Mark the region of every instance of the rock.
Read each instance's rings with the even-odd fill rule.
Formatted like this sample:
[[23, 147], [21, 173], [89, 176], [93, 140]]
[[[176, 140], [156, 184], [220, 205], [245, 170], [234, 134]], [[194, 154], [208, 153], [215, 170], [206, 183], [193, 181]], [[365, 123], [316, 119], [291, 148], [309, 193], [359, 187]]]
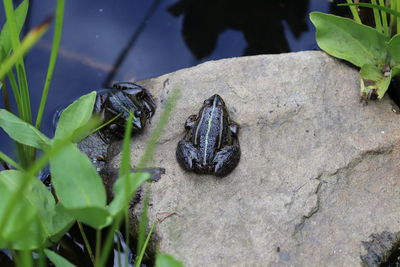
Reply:
[[[138, 83], [151, 90], [158, 101], [159, 106], [152, 124], [143, 134], [133, 137], [133, 165], [137, 164], [151, 130], [156, 124], [169, 92], [175, 87], [182, 88], [182, 96], [175, 109], [150, 166], [166, 168], [166, 174], [157, 182], [151, 183], [150, 222], [159, 221], [155, 229], [160, 252], [171, 254], [188, 266], [357, 266], [364, 264], [360, 256], [369, 253], [363, 244], [370, 240], [371, 235], [387, 232], [395, 234], [400, 228], [400, 123], [395, 104], [389, 98], [363, 105], [359, 101], [359, 77], [358, 70], [321, 52], [302, 52], [296, 53], [235, 58], [207, 62], [198, 66], [144, 81]], [[176, 144], [184, 136], [184, 122], [189, 115], [197, 113], [204, 100], [216, 93], [221, 95], [229, 108], [232, 119], [242, 125], [239, 136], [242, 154], [238, 167], [226, 178], [184, 172], [175, 159]], [[118, 156], [111, 161], [111, 166], [118, 166]]]
[[[398, 257], [399, 243], [400, 238], [399, 233], [395, 234], [385, 231], [380, 234], [374, 234], [370, 236], [371, 240], [367, 242], [363, 242], [364, 247], [368, 253], [361, 256], [361, 260], [362, 259], [366, 266], [380, 266], [382, 263], [387, 262], [385, 263], [391, 262], [389, 258], [393, 255]], [[397, 264], [389, 265], [391, 266], [398, 266], [399, 260], [395, 258], [397, 260]]]

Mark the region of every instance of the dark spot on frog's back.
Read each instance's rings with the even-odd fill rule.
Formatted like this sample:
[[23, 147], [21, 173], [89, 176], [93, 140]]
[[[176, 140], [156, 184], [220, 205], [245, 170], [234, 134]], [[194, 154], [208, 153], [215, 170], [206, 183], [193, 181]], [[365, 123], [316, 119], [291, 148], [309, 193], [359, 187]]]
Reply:
[[224, 176], [230, 173], [236, 167], [239, 162], [241, 153], [238, 138], [238, 133], [239, 125], [231, 120], [224, 101], [219, 95], [215, 94], [204, 101], [203, 105], [198, 115], [190, 115], [185, 124], [186, 134], [183, 140], [178, 143], [176, 154], [177, 159], [179, 163], [185, 170], [192, 171], [203, 174], [213, 174], [217, 176]]

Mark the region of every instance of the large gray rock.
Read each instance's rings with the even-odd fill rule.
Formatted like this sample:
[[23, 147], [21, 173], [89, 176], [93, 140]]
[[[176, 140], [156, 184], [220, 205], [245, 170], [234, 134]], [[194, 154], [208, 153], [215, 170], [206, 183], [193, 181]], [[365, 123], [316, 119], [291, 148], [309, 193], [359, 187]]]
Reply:
[[[151, 130], [155, 126], [168, 94], [175, 87], [182, 88], [182, 97], [173, 111], [171, 120], [161, 140], [151, 165], [166, 168], [166, 174], [157, 182], [151, 184], [150, 221], [159, 221], [155, 230], [160, 251], [171, 254], [189, 266], [357, 266], [362, 264], [361, 256], [368, 254], [367, 242], [372, 234], [395, 233], [400, 230], [400, 149], [400, 121], [394, 104], [388, 98], [363, 106], [359, 101], [359, 75], [357, 70], [321, 52], [301, 52], [296, 53], [235, 58], [208, 62], [198, 66], [140, 82], [144, 86], [149, 88], [158, 100], [159, 108], [151, 126], [144, 133], [133, 140], [133, 165], [137, 164]], [[184, 135], [184, 122], [189, 115], [197, 113], [204, 99], [216, 93], [220, 94], [227, 104], [233, 119], [241, 125], [240, 138], [242, 157], [238, 167], [228, 176], [223, 178], [184, 172], [175, 159], [176, 144]], [[385, 251], [377, 261], [387, 257]], [[396, 237], [388, 247], [397, 242]], [[112, 163], [117, 165], [118, 157]]]

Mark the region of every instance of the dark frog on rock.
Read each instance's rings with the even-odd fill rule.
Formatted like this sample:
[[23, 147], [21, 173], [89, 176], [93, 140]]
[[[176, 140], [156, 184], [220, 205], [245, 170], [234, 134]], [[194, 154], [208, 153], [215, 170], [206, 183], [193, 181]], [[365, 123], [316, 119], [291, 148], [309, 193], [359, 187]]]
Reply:
[[98, 93], [94, 109], [94, 113], [98, 113], [105, 122], [112, 120], [112, 122], [101, 130], [101, 134], [108, 139], [113, 137], [122, 138], [124, 133], [125, 124], [130, 112], [132, 112], [134, 116], [133, 123], [133, 132], [139, 132], [143, 130], [147, 122], [155, 114], [156, 105], [153, 96], [144, 88], [131, 82], [122, 82], [114, 84], [112, 89], [104, 90]]
[[228, 111], [222, 98], [216, 94], [206, 100], [198, 115], [192, 115], [186, 120], [185, 127], [187, 131], [185, 138], [178, 143], [176, 154], [177, 160], [184, 169], [198, 173], [211, 174], [218, 176], [224, 176], [230, 173], [237, 165], [240, 159], [241, 153], [238, 138], [239, 125], [230, 119]]

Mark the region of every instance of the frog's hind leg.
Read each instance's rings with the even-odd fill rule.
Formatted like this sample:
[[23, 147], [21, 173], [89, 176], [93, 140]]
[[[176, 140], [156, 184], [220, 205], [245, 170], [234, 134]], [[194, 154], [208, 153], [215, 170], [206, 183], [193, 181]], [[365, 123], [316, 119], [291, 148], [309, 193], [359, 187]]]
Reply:
[[215, 164], [214, 173], [217, 176], [224, 176], [230, 173], [237, 165], [240, 159], [241, 151], [240, 153], [240, 148], [237, 144], [232, 146], [226, 146], [215, 155], [213, 162]]
[[178, 161], [183, 168], [190, 171], [194, 169], [194, 165], [198, 160], [198, 156], [197, 149], [189, 142], [185, 140], [181, 140], [178, 144], [176, 152], [176, 156]]

